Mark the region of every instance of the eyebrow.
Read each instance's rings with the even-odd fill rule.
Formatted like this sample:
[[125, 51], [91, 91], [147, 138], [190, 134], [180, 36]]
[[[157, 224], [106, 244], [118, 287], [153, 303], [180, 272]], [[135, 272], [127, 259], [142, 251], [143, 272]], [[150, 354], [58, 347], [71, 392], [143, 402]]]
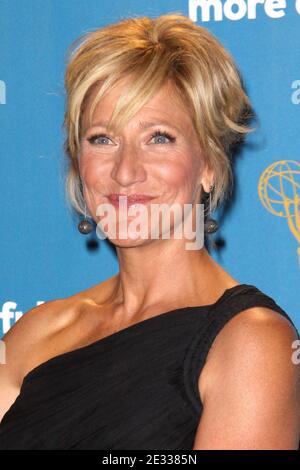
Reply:
[[[158, 125], [166, 125], [175, 129], [179, 132], [179, 128], [171, 124], [166, 120], [159, 119], [158, 121], [148, 121], [140, 120], [139, 123], [139, 128], [141, 129], [145, 129]], [[90, 126], [90, 128], [95, 127], [106, 127], [108, 123], [108, 121], [97, 121]]]

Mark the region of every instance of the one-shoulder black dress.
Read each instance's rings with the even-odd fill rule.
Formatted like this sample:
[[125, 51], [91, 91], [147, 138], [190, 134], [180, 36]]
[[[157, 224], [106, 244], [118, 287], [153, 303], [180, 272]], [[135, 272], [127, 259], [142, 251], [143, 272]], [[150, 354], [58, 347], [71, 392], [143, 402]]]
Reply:
[[273, 300], [253, 285], [241, 284], [226, 290], [214, 304], [199, 307], [191, 306], [176, 309], [139, 322], [88, 345], [56, 356], [37, 366], [25, 376], [19, 395], [4, 416], [0, 425], [0, 450], [15, 449], [53, 449], [126, 450], [167, 450], [192, 449], [202, 410], [198, 389], [198, 379], [213, 341], [224, 325], [239, 312], [252, 307], [269, 307], [286, 317], [297, 330], [289, 316]]

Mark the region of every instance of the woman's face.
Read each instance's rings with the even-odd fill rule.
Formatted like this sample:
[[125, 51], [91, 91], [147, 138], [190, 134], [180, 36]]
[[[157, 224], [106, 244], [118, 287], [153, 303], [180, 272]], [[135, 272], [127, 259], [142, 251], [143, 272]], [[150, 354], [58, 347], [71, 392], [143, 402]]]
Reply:
[[[87, 128], [86, 119], [87, 113], [83, 115], [79, 161], [80, 172], [84, 187], [84, 196], [88, 210], [95, 221], [101, 223], [102, 217], [96, 216], [97, 208], [100, 204], [111, 202], [109, 194], [143, 194], [155, 197], [142, 207], [147, 210], [148, 238], [142, 238], [131, 231], [124, 237], [121, 233], [120, 223], [116, 223], [116, 237], [111, 236], [107, 226], [103, 230], [111, 241], [118, 246], [129, 246], [151, 242], [150, 219], [150, 204], [166, 204], [170, 206], [176, 202], [181, 205], [199, 203], [201, 182], [207, 191], [207, 184], [203, 177], [203, 159], [191, 118], [183, 105], [174, 93], [170, 82], [166, 83], [154, 97], [135, 114], [118, 135], [108, 134], [105, 124], [110, 118], [116, 103], [126, 84], [126, 78], [115, 87], [107, 92], [95, 109], [91, 126]], [[87, 104], [87, 111], [97, 90], [94, 91]], [[133, 217], [127, 215], [125, 219], [127, 227]], [[121, 208], [114, 207], [117, 216]]]

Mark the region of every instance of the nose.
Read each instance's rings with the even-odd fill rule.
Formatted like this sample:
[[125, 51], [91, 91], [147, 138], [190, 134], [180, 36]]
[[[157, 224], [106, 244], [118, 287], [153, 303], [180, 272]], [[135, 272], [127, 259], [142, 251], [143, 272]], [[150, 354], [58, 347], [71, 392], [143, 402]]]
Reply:
[[145, 181], [147, 176], [146, 171], [141, 161], [139, 153], [133, 146], [125, 145], [120, 151], [117, 157], [111, 173], [111, 177], [121, 186], [129, 186], [136, 183]]

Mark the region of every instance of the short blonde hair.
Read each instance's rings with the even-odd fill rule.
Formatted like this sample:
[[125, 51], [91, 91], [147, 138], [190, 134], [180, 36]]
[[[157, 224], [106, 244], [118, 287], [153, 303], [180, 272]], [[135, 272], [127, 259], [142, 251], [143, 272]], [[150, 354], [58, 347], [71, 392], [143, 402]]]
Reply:
[[68, 50], [68, 57], [65, 75], [66, 105], [63, 126], [66, 132], [64, 150], [69, 162], [66, 183], [67, 200], [78, 213], [84, 214], [84, 197], [78, 162], [82, 117], [87, 100], [96, 86], [101, 86], [90, 108], [89, 121], [102, 95], [119, 80], [128, 75], [135, 77], [127, 93], [121, 96], [114, 110], [108, 127], [109, 131], [118, 132], [126, 123], [158, 90], [169, 79], [190, 112], [200, 145], [204, 152], [206, 165], [214, 172], [214, 188], [211, 198], [211, 207], [213, 211], [226, 197], [233, 182], [233, 177], [230, 152], [234, 145], [240, 142], [247, 133], [254, 130], [246, 125], [247, 120], [253, 117], [251, 103], [243, 89], [241, 77], [231, 56], [221, 44], [206, 28], [196, 25], [187, 17], [177, 12], [152, 19], [148, 17], [128, 18], [84, 34], [72, 43]]

